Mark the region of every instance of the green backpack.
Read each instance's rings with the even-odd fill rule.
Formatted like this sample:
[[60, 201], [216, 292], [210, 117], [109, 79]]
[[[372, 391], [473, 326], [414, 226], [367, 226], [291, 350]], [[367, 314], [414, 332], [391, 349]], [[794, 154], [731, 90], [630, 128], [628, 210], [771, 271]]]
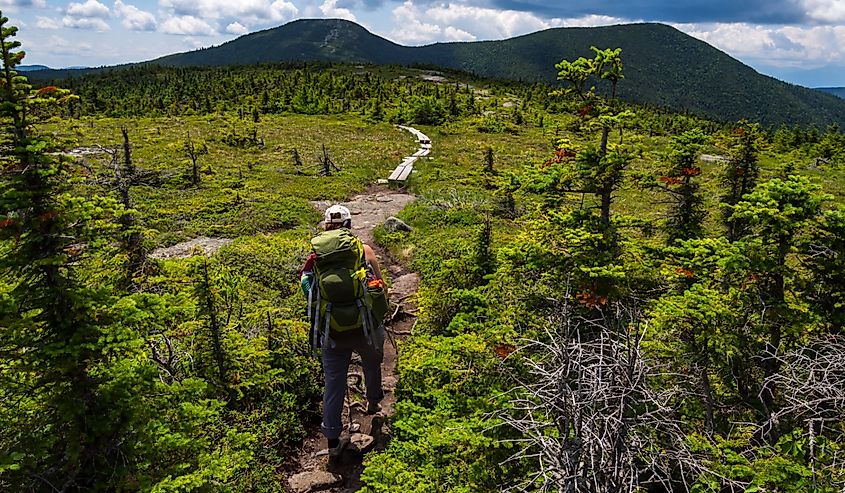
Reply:
[[316, 255], [314, 275], [308, 295], [308, 311], [311, 322], [310, 342], [313, 349], [319, 348], [331, 332], [340, 333], [362, 328], [368, 342], [372, 346], [374, 331], [380, 324], [386, 311], [386, 302], [383, 291], [381, 300], [376, 299], [376, 293], [369, 293], [367, 287], [367, 266], [363, 243], [347, 229], [342, 228], [324, 232], [311, 239], [312, 250]]

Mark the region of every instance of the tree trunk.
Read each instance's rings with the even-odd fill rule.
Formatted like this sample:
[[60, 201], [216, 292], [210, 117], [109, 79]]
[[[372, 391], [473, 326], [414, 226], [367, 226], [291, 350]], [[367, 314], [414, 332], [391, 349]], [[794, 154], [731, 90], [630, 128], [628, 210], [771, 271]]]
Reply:
[[600, 146], [600, 154], [603, 158], [607, 154], [607, 150], [610, 128], [605, 125], [602, 129], [602, 134]]
[[610, 224], [610, 216], [612, 197], [612, 189], [607, 188], [600, 191], [601, 203], [601, 223], [605, 229], [609, 228]]
[[124, 154], [124, 165], [125, 173], [130, 181], [134, 178], [135, 170], [133, 162], [132, 163], [130, 141], [128, 135], [128, 131], [126, 127], [122, 127], [121, 132], [123, 136], [124, 144], [123, 142]]

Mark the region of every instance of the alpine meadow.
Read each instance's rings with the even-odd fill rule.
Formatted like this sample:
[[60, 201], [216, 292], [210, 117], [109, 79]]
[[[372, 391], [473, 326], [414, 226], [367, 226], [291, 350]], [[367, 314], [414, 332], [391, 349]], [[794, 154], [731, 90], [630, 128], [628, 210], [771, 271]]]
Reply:
[[[348, 21], [300, 21], [211, 48], [143, 63], [88, 70], [17, 70], [25, 55], [13, 22], [0, 14], [2, 153], [0, 168], [0, 492], [281, 492], [466, 493], [512, 491], [587, 493], [839, 493], [845, 488], [845, 133], [845, 100], [765, 77], [700, 41], [689, 45], [675, 29], [655, 24], [551, 30], [499, 42], [449, 43], [416, 48], [388, 45]], [[702, 81], [702, 95], [689, 91], [696, 74], [675, 82], [669, 58], [647, 66], [653, 36], [665, 36], [733, 76]], [[376, 378], [364, 350], [347, 357], [340, 380], [329, 376], [328, 354], [344, 344], [337, 319], [347, 305], [382, 368]], [[286, 33], [286, 57], [332, 40], [332, 57], [286, 58], [235, 45]], [[352, 285], [346, 305], [331, 290], [329, 270]], [[375, 310], [368, 288], [386, 283], [387, 309]], [[342, 410], [342, 435], [331, 434], [329, 406]], [[341, 229], [350, 247], [317, 240]], [[342, 269], [332, 248], [354, 256]]]

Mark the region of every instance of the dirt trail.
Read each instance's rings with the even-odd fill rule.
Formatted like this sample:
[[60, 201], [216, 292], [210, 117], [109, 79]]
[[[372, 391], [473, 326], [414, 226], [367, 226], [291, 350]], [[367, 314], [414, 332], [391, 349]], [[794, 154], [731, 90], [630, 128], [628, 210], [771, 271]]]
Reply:
[[[414, 200], [414, 196], [382, 188], [374, 188], [343, 203], [352, 213], [353, 232], [364, 242], [371, 245], [378, 256], [384, 275], [393, 282], [389, 293], [392, 307], [401, 304], [401, 309], [395, 319], [387, 325], [382, 368], [385, 397], [382, 402], [382, 414], [387, 417], [381, 436], [377, 436], [371, 450], [382, 450], [390, 437], [390, 418], [394, 412], [395, 397], [394, 392], [397, 381], [397, 354], [394, 342], [410, 332], [415, 319], [407, 313], [413, 309], [409, 299], [417, 290], [419, 283], [418, 275], [409, 271], [374, 243], [373, 229], [388, 217], [395, 215], [406, 205]], [[351, 450], [346, 451], [341, 467], [332, 468], [327, 475], [328, 461], [325, 439], [316, 426], [305, 440], [297, 455], [293, 473], [285, 478], [284, 486], [287, 491], [301, 493], [313, 491], [344, 492], [358, 491], [361, 487], [360, 475], [363, 469], [361, 454]], [[344, 412], [344, 423], [347, 428], [342, 436], [348, 436], [358, 433], [372, 435], [372, 417], [363, 412], [366, 401], [359, 385], [350, 385]], [[350, 366], [349, 381], [353, 383], [362, 372], [356, 354]], [[312, 204], [320, 210], [324, 210], [333, 203], [321, 201]]]

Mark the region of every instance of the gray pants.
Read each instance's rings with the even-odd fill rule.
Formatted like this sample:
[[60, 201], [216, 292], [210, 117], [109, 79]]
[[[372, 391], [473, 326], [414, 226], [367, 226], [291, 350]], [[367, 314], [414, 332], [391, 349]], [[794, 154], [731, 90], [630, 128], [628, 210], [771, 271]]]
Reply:
[[373, 339], [374, 348], [368, 344], [362, 333], [361, 337], [329, 339], [322, 349], [322, 360], [325, 377], [325, 387], [323, 399], [323, 420], [321, 426], [321, 430], [327, 439], [337, 439], [343, 430], [342, 416], [344, 400], [347, 389], [347, 373], [353, 351], [360, 354], [366, 390], [366, 397], [369, 402], [378, 403], [383, 399], [381, 363], [383, 359], [384, 327], [380, 326], [375, 332]]

